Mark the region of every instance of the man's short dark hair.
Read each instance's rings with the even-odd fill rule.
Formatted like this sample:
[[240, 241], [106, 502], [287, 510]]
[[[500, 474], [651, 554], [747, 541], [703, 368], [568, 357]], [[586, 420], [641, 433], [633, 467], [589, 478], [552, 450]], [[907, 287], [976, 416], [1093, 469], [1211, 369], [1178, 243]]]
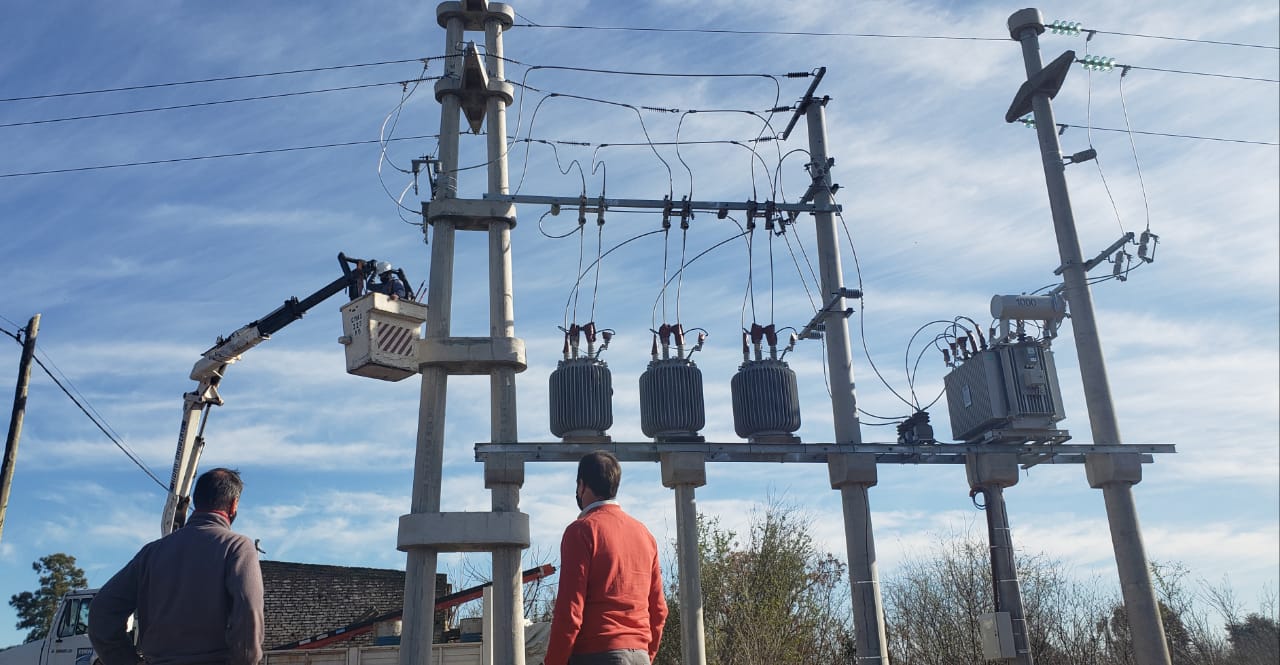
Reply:
[[577, 479], [583, 481], [594, 494], [601, 499], [611, 499], [615, 497], [621, 480], [621, 469], [617, 458], [611, 453], [604, 451], [596, 451], [581, 458], [578, 467]]
[[192, 496], [195, 509], [201, 511], [227, 511], [240, 496], [243, 488], [243, 484], [238, 470], [223, 468], [216, 468], [202, 474], [197, 480]]

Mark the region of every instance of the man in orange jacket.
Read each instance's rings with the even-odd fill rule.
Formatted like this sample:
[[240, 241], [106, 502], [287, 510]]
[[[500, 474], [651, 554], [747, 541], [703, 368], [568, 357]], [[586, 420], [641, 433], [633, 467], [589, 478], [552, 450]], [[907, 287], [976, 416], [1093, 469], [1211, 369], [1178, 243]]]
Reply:
[[545, 665], [649, 665], [657, 653], [667, 615], [656, 542], [646, 526], [623, 511], [615, 499], [622, 473], [616, 456], [600, 450], [582, 458], [578, 466], [576, 498], [581, 514], [566, 529], [562, 539], [560, 577]]

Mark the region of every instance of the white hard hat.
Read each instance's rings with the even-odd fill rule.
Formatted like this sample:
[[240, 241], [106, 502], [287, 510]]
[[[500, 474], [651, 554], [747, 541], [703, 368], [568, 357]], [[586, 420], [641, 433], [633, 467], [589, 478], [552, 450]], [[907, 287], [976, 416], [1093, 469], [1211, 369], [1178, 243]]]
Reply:
[[393, 266], [389, 262], [383, 261], [376, 261], [375, 264], [375, 274], [381, 275], [382, 274], [393, 270]]

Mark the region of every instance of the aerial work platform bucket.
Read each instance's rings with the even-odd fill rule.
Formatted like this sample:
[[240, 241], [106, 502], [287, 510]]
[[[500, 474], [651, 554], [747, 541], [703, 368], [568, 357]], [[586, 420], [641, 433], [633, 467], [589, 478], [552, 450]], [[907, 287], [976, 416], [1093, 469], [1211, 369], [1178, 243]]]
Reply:
[[342, 306], [343, 336], [338, 340], [346, 349], [347, 373], [389, 381], [399, 381], [417, 372], [416, 349], [421, 327], [426, 318], [427, 308], [424, 304], [403, 299], [393, 299], [381, 293], [369, 293]]

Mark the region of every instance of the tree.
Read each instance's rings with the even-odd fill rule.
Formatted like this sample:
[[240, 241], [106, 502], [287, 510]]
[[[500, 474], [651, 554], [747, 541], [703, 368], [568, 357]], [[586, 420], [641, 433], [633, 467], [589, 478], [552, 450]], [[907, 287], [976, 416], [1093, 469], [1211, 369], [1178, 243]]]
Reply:
[[1228, 623], [1226, 627], [1231, 648], [1229, 662], [1233, 665], [1272, 665], [1280, 661], [1280, 628], [1275, 619], [1255, 613], [1251, 613], [1241, 621]]
[[83, 570], [75, 565], [76, 557], [63, 553], [56, 553], [42, 557], [31, 565], [33, 570], [38, 573], [39, 589], [34, 592], [26, 591], [13, 595], [8, 603], [17, 611], [19, 620], [15, 627], [21, 629], [30, 629], [26, 638], [27, 642], [41, 639], [49, 632], [60, 598], [70, 591], [87, 587], [88, 583]]
[[[851, 621], [844, 563], [829, 554], [818, 551], [811, 540], [809, 519], [792, 508], [775, 502], [753, 516], [747, 543], [740, 543], [735, 533], [721, 527], [717, 519], [698, 516], [698, 530], [707, 661], [723, 665], [842, 665], [853, 662]], [[681, 643], [677, 581], [667, 589], [670, 612], [656, 665], [674, 665], [680, 662]]]

